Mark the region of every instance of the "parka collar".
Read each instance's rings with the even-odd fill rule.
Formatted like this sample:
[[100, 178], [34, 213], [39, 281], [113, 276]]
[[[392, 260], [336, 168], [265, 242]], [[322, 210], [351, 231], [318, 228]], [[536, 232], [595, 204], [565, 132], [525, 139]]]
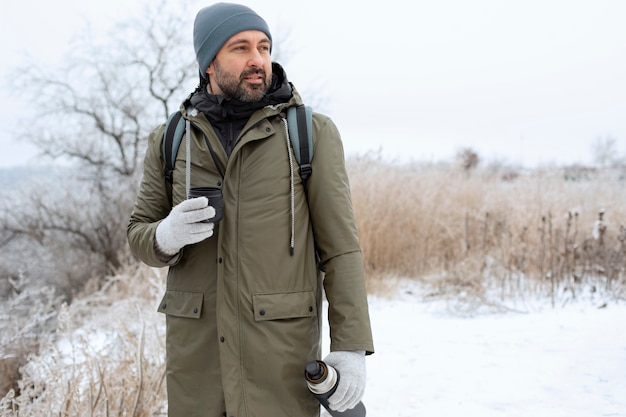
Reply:
[[272, 83], [267, 93], [257, 102], [243, 102], [236, 99], [227, 100], [221, 95], [210, 94], [206, 89], [200, 87], [186, 99], [182, 106], [181, 110], [187, 110], [190, 108], [194, 108], [205, 114], [210, 121], [219, 123], [227, 119], [248, 119], [257, 110], [267, 107], [278, 107], [293, 101], [300, 102], [300, 97], [290, 82], [288, 81], [286, 73], [280, 64], [276, 63], [272, 63]]

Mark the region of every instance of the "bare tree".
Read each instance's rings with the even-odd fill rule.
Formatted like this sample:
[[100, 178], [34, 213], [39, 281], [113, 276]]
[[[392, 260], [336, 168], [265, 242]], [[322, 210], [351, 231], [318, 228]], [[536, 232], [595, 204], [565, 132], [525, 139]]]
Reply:
[[84, 166], [100, 168], [124, 176], [132, 176], [136, 172], [147, 134], [157, 123], [163, 121], [186, 92], [196, 70], [191, 53], [182, 53], [190, 48], [182, 34], [186, 25], [180, 13], [169, 12], [161, 5], [147, 9], [141, 19], [134, 19], [118, 24], [104, 42], [98, 42], [88, 31], [74, 46], [65, 66], [55, 71], [43, 70], [32, 64], [18, 72], [19, 89], [29, 94], [37, 105], [38, 114], [34, 125], [30, 122], [23, 134], [38, 147], [42, 155], [74, 161]]
[[469, 174], [472, 171], [477, 167], [480, 161], [480, 158], [477, 152], [471, 148], [467, 147], [458, 150], [456, 157], [459, 164], [463, 171]]
[[114, 28], [104, 41], [99, 41], [86, 30], [73, 47], [62, 68], [42, 70], [34, 61], [18, 72], [16, 88], [29, 96], [36, 116], [21, 124], [23, 128], [18, 134], [35, 144], [43, 157], [62, 162], [62, 168], [52, 171], [44, 183], [30, 184], [20, 192], [9, 190], [0, 201], [0, 244], [7, 257], [1, 261], [0, 270], [14, 276], [17, 269], [31, 275], [44, 274], [68, 295], [80, 287], [89, 276], [100, 276], [115, 271], [127, 258], [125, 228], [132, 205], [148, 133], [166, 118], [195, 85], [197, 70], [190, 48], [189, 18], [183, 6], [173, 3], [168, 10], [164, 2], [154, 6], [147, 6], [141, 17], [125, 21]]
[[617, 147], [618, 143], [617, 139], [612, 136], [608, 135], [604, 137], [597, 137], [591, 147], [591, 150], [594, 163], [601, 168], [605, 168], [617, 165], [624, 160], [619, 156]]

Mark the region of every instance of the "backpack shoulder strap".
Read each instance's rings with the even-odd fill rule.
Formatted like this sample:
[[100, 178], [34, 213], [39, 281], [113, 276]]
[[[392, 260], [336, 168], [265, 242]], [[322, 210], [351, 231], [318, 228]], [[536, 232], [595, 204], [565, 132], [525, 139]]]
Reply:
[[[288, 108], [287, 117], [289, 134], [293, 149], [298, 163], [300, 167], [300, 175], [304, 184], [312, 172], [311, 162], [313, 157], [312, 122], [312, 109], [310, 106], [301, 105]], [[182, 140], [185, 128], [185, 121], [180, 111], [171, 114], [168, 118], [164, 134], [163, 145], [163, 156], [165, 164], [165, 177], [170, 184], [172, 181], [172, 177], [178, 149]]]
[[289, 134], [293, 149], [298, 163], [300, 167], [300, 176], [304, 184], [312, 172], [312, 168], [311, 163], [313, 156], [312, 121], [312, 107], [304, 105], [289, 107], [287, 113], [287, 119]]
[[168, 118], [166, 125], [162, 147], [163, 149], [163, 156], [165, 164], [165, 178], [171, 185], [172, 181], [172, 178], [177, 152], [183, 136], [185, 128], [185, 121], [180, 110], [171, 114]]

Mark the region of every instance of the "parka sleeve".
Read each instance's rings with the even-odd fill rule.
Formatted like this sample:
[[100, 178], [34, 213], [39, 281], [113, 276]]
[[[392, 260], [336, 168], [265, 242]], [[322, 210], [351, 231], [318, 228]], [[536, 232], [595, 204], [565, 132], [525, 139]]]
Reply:
[[318, 115], [314, 118], [314, 152], [312, 162], [312, 173], [307, 183], [307, 196], [315, 241], [320, 261], [320, 268], [325, 272], [324, 287], [329, 304], [328, 316], [331, 340], [331, 351], [344, 350], [364, 350], [369, 354], [374, 352], [365, 281], [365, 274], [352, 203], [350, 188], [345, 162], [343, 147], [339, 132], [332, 120], [324, 116]]
[[163, 124], [151, 132], [148, 138], [148, 145], [144, 160], [143, 175], [134, 206], [127, 229], [127, 236], [131, 252], [142, 261], [151, 266], [160, 267], [169, 266], [157, 256], [155, 249], [155, 235], [157, 226], [171, 211], [170, 199], [168, 193], [168, 186], [164, 174], [164, 164], [161, 149], [163, 134], [165, 126]]

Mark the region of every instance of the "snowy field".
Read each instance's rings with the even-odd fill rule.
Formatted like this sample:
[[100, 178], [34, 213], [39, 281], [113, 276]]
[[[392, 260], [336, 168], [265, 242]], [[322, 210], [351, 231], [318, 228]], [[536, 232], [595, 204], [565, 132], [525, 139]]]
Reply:
[[391, 299], [370, 298], [370, 311], [374, 333], [376, 353], [368, 358], [368, 384], [364, 399], [368, 416], [423, 417], [492, 417], [561, 417], [626, 416], [626, 305], [608, 302], [606, 306], [588, 300], [553, 308], [548, 303], [530, 308], [523, 312], [458, 314], [452, 311], [444, 301], [425, 302], [412, 291], [401, 290], [399, 295]]

